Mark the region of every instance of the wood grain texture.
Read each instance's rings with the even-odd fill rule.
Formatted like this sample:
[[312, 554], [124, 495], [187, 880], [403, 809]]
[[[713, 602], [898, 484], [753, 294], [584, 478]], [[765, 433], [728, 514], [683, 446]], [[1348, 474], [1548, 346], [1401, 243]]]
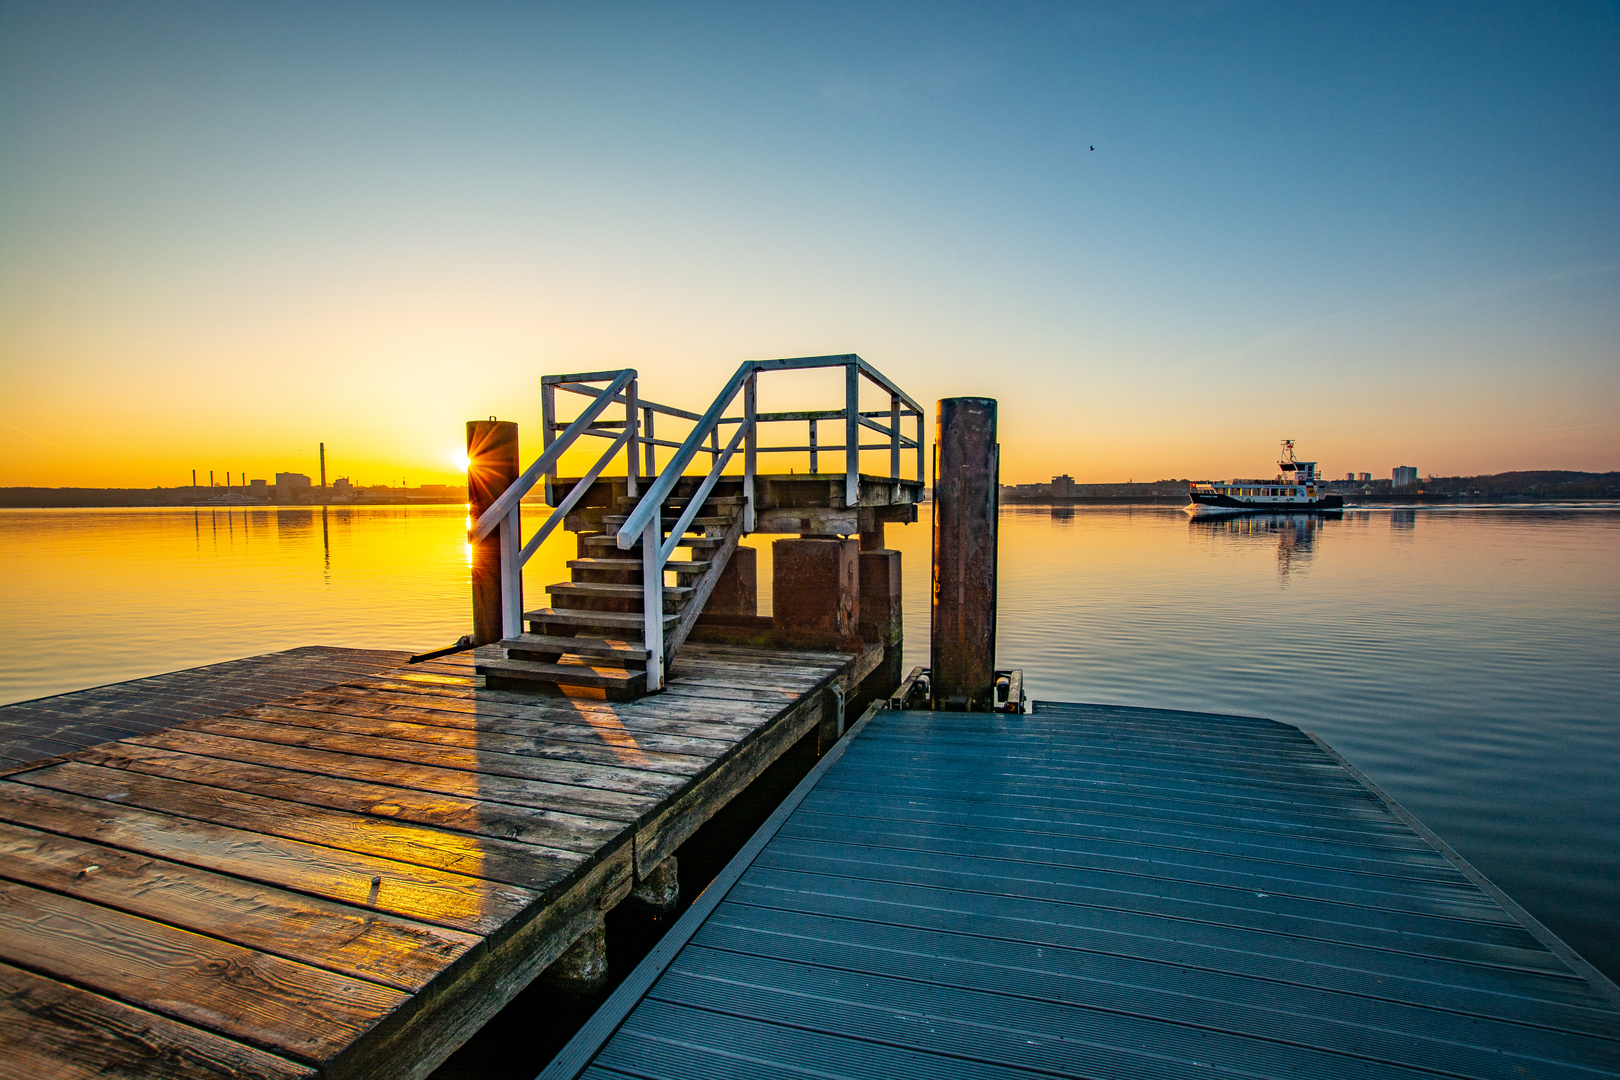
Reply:
[[0, 1080], [151, 1080], [314, 1080], [314, 1068], [124, 1003], [0, 963]]
[[719, 725], [711, 737], [725, 737], [727, 729], [745, 729], [748, 725], [699, 700], [667, 698], [662, 694], [625, 703], [558, 697], [542, 697], [503, 690], [449, 691], [417, 691], [383, 686], [361, 687], [334, 687], [332, 696], [348, 696], [362, 701], [484, 716], [564, 723], [593, 723], [604, 717], [633, 730], [663, 730], [656, 725], [662, 721], [687, 721], [708, 726]]
[[621, 717], [608, 712], [559, 714], [554, 718], [519, 718], [482, 710], [466, 712], [362, 699], [351, 695], [331, 695], [316, 701], [302, 699], [285, 706], [265, 706], [255, 711], [260, 718], [282, 722], [300, 722], [287, 714], [306, 711], [315, 716], [333, 715], [371, 716], [433, 727], [453, 728], [555, 742], [613, 746], [608, 733], [630, 732], [639, 750], [715, 757], [740, 734], [734, 726], [649, 717]]
[[462, 797], [507, 803], [520, 807], [537, 806], [613, 820], [634, 821], [656, 800], [649, 796], [493, 775], [418, 763], [210, 735], [204, 732], [160, 732], [126, 741], [124, 745], [149, 746], [290, 770], [352, 779]]
[[137, 679], [0, 707], [0, 758], [21, 764], [71, 752], [80, 748], [172, 726], [183, 722], [294, 695], [400, 665], [407, 658], [404, 653], [316, 646], [289, 650]]
[[584, 762], [537, 758], [476, 748], [439, 746], [428, 748], [410, 741], [262, 722], [243, 716], [227, 716], [194, 722], [169, 735], [198, 732], [298, 747], [361, 755], [409, 763], [427, 761], [440, 768], [457, 768], [471, 772], [549, 782], [621, 793], [660, 795], [678, 788], [682, 778], [658, 772]]
[[492, 934], [534, 901], [536, 893], [509, 885], [390, 860], [114, 804], [12, 781], [0, 782], [0, 819], [318, 896], [354, 906], [386, 912], [471, 933]]
[[0, 877], [162, 922], [240, 945], [406, 991], [419, 990], [444, 967], [478, 944], [479, 937], [311, 897], [176, 863], [9, 824], [0, 824]]
[[615, 741], [543, 740], [530, 733], [508, 733], [484, 724], [467, 728], [420, 723], [400, 716], [357, 716], [334, 710], [261, 707], [249, 714], [258, 721], [366, 736], [426, 743], [435, 746], [579, 762], [628, 767], [683, 776], [699, 771], [724, 746], [712, 747], [666, 735], [661, 741], [666, 749], [653, 749], [634, 736]]
[[198, 784], [71, 761], [29, 774], [24, 783], [240, 829], [517, 885], [541, 891], [565, 877], [586, 858], [577, 853], [501, 839], [454, 832]]
[[40, 973], [312, 1063], [324, 1063], [408, 999], [405, 993], [219, 941], [160, 923], [13, 883], [0, 881], [0, 961]]
[[626, 828], [623, 822], [477, 799], [464, 798], [401, 787], [255, 765], [127, 743], [115, 743], [76, 754], [75, 761], [275, 797], [308, 804], [588, 854], [610, 847]]
[[[369, 667], [339, 680], [294, 684], [280, 701], [244, 695], [236, 713], [170, 718], [119, 740], [76, 749], [0, 781], [0, 970], [24, 969], [22, 1005], [0, 1000], [0, 1022], [30, 1031], [28, 1080], [83, 1075], [300, 1076], [316, 1065], [323, 1080], [378, 1076], [423, 1078], [629, 892], [639, 869], [645, 874], [819, 720], [826, 688], [848, 672], [852, 656], [691, 645], [668, 693], [623, 704], [483, 689], [467, 653], [407, 668]], [[49, 1020], [53, 1001], [66, 1001], [92, 1020]], [[80, 729], [80, 742], [119, 730], [100, 721]], [[70, 1064], [45, 1071], [55, 1046]], [[152, 697], [152, 716], [180, 708]]]

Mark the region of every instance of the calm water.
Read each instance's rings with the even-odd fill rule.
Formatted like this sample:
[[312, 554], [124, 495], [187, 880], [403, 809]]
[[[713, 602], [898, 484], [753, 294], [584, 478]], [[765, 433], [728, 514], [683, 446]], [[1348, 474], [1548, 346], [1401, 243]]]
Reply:
[[[1195, 524], [1171, 508], [1049, 510], [1009, 508], [1001, 533], [1000, 664], [1023, 667], [1033, 696], [1268, 716], [1298, 724], [1322, 736], [1593, 962], [1620, 978], [1620, 546], [1620, 508], [1486, 508], [1351, 511], [1341, 519], [1257, 518]], [[0, 511], [0, 612], [7, 643], [0, 665], [0, 701], [12, 701], [298, 645], [319, 643], [418, 650], [447, 644], [468, 628], [464, 513], [456, 507], [342, 509]], [[929, 526], [889, 528], [890, 543], [904, 551], [910, 662], [926, 663]], [[572, 538], [557, 537], [530, 563], [528, 597], [537, 602], [544, 584], [563, 578]], [[769, 544], [761, 550], [761, 594], [769, 606]]]

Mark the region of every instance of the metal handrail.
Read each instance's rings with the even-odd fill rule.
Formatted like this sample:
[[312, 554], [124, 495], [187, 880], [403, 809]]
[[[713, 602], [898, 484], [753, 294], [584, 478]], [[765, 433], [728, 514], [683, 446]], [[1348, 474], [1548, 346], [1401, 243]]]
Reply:
[[[522, 633], [520, 570], [558, 525], [562, 524], [619, 451], [627, 451], [626, 494], [637, 502], [615, 536], [621, 550], [642, 543], [644, 638], [648, 653], [647, 690], [663, 689], [665, 668], [663, 596], [665, 567], [734, 455], [744, 452], [742, 521], [732, 526], [748, 533], [756, 528], [754, 490], [758, 453], [809, 452], [813, 474], [821, 452], [844, 452], [845, 502], [850, 508], [859, 505], [859, 452], [890, 449], [890, 481], [899, 482], [902, 450], [915, 450], [918, 480], [924, 476], [924, 413], [919, 404], [856, 354], [744, 361], [702, 415], [640, 398], [634, 369], [543, 376], [542, 380], [543, 452], [471, 525], [470, 538], [477, 541], [500, 529], [503, 632], [508, 637]], [[763, 372], [837, 367], [845, 369], [844, 409], [762, 413], [756, 409], [758, 375]], [[559, 501], [552, 491], [561, 457], [584, 435], [611, 440], [607, 449]], [[681, 510], [666, 540], [663, 528], [663, 507], [697, 453], [710, 453], [711, 466]], [[552, 512], [527, 543], [521, 543], [519, 509], [522, 498], [542, 479]], [[810, 439], [807, 445], [760, 446], [761, 423], [808, 422]], [[590, 398], [591, 402], [567, 425], [556, 421], [557, 390]], [[889, 410], [859, 410], [860, 381], [863, 377], [889, 394]], [[680, 442], [655, 437], [654, 418], [658, 413], [694, 425]], [[843, 443], [818, 446], [817, 423], [843, 421]], [[602, 412], [615, 403], [625, 407], [624, 420], [601, 419]], [[861, 443], [862, 429], [878, 432], [887, 442]], [[662, 469], [656, 467], [658, 447], [674, 450]], [[722, 448], [719, 429], [726, 424], [736, 427]], [[741, 393], [742, 415], [724, 416]], [[902, 420], [916, 420], [915, 435], [901, 433]], [[642, 475], [650, 484], [637, 500]]]
[[[638, 428], [635, 406], [637, 373], [633, 368], [619, 371], [569, 376], [573, 381], [609, 381], [591, 404], [554, 439], [548, 439], [543, 453], [470, 525], [469, 538], [475, 541], [483, 539], [496, 529], [500, 529], [501, 615], [503, 636], [509, 638], [522, 634], [521, 573], [524, 565], [573, 508], [620, 450], [628, 446], [630, 492], [633, 496]], [[585, 476], [556, 507], [528, 542], [521, 545], [520, 505], [522, 499], [543, 476], [548, 478], [560, 458], [583, 434], [601, 434], [592, 430], [602, 412], [614, 402], [628, 402], [626, 418], [608, 449], [600, 456]]]

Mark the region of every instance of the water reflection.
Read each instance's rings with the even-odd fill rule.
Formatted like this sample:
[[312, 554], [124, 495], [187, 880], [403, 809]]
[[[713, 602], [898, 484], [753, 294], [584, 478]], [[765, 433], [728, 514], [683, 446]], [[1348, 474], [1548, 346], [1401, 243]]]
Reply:
[[1281, 583], [1286, 584], [1291, 573], [1296, 569], [1303, 569], [1313, 556], [1316, 543], [1329, 522], [1338, 520], [1340, 515], [1300, 514], [1247, 514], [1221, 518], [1192, 519], [1189, 524], [1193, 534], [1213, 542], [1231, 541], [1240, 543], [1275, 540], [1278, 576]]
[[1417, 518], [1417, 511], [1412, 509], [1390, 511], [1390, 525], [1392, 530], [1414, 530]]

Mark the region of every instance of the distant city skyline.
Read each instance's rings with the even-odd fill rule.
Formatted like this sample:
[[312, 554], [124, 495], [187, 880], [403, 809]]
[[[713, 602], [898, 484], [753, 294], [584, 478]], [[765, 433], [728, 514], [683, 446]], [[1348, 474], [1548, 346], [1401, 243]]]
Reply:
[[930, 408], [940, 396], [989, 395], [1001, 400], [1002, 475], [1010, 482], [1254, 474], [1286, 434], [1330, 475], [1412, 463], [1438, 475], [1620, 468], [1620, 16], [1612, 3], [1423, 5], [1394, 4], [710, 5], [138, 5], [94, 3], [0, 7], [0, 485], [167, 486], [210, 458], [257, 476], [312, 468], [321, 439], [334, 448], [333, 474], [455, 482], [464, 421], [493, 414], [520, 422], [526, 460], [539, 451], [539, 375], [634, 365], [653, 399], [700, 409], [742, 359], [857, 351]]

